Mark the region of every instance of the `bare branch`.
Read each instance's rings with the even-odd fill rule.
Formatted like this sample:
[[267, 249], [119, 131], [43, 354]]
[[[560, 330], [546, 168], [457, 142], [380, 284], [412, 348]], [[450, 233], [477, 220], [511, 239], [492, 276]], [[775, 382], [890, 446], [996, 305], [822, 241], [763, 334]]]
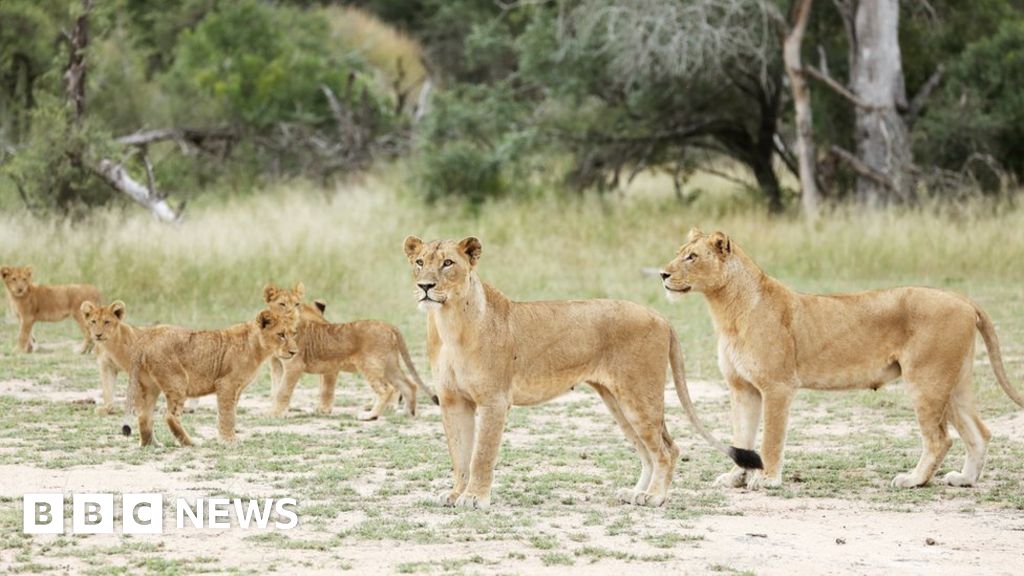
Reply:
[[939, 64], [933, 73], [917, 92], [910, 102], [906, 115], [906, 121], [909, 129], [913, 124], [926, 104], [931, 95], [941, 82], [945, 72], [943, 64]]
[[92, 171], [113, 188], [127, 195], [136, 202], [145, 207], [163, 222], [180, 222], [182, 208], [175, 210], [170, 207], [165, 199], [157, 197], [151, 191], [129, 176], [122, 165], [107, 159], [102, 159], [98, 166], [91, 167]]
[[865, 103], [846, 87], [831, 77], [812, 66], [804, 66], [804, 72], [808, 75], [823, 83], [835, 92], [856, 106], [866, 110], [871, 110], [876, 108]]
[[164, 128], [137, 132], [116, 138], [115, 141], [124, 145], [143, 146], [153, 143], [171, 140], [200, 147], [205, 140], [232, 140], [239, 137], [234, 131], [228, 128], [192, 129], [194, 128]]
[[875, 170], [863, 162], [850, 152], [836, 145], [832, 145], [830, 149], [836, 156], [847, 164], [856, 172], [860, 175], [869, 178], [890, 191], [895, 191], [896, 189], [893, 182], [885, 175]]

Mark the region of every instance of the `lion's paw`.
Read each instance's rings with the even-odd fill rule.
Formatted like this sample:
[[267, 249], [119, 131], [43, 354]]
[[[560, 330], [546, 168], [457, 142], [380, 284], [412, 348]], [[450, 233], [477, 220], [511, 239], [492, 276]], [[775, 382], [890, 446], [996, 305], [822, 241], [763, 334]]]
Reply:
[[332, 412], [332, 407], [319, 407], [315, 409], [315, 414], [321, 416], [329, 416]]
[[744, 469], [734, 469], [717, 477], [714, 482], [714, 486], [730, 488], [741, 488], [747, 485], [747, 471]]
[[637, 493], [633, 503], [638, 506], [653, 507], [661, 507], [666, 501], [666, 495], [662, 494], [653, 494], [645, 492]]
[[747, 490], [754, 490], [769, 489], [781, 487], [782, 482], [780, 477], [773, 477], [765, 475], [762, 471], [757, 471], [752, 474], [748, 474], [746, 484]]
[[891, 486], [897, 488], [913, 488], [923, 486], [926, 482], [917, 480], [911, 473], [902, 473], [896, 475], [891, 482]]
[[100, 415], [111, 415], [116, 413], [117, 411], [116, 407], [112, 405], [101, 405], [96, 407], [95, 412]]
[[488, 508], [490, 504], [489, 497], [480, 496], [467, 493], [462, 493], [455, 502], [455, 507], [459, 508], [480, 509], [484, 509]]
[[959, 472], [953, 471], [946, 474], [943, 478], [943, 483], [955, 487], [970, 487], [974, 485], [976, 480], [970, 479], [961, 473]]
[[632, 489], [625, 488], [617, 491], [615, 496], [617, 500], [621, 503], [628, 504], [634, 504], [636, 499], [637, 491]]
[[442, 492], [437, 498], [437, 503], [444, 507], [454, 507], [459, 496], [459, 493], [453, 490]]
[[377, 420], [379, 416], [369, 411], [358, 413], [357, 418], [360, 421], [372, 421]]

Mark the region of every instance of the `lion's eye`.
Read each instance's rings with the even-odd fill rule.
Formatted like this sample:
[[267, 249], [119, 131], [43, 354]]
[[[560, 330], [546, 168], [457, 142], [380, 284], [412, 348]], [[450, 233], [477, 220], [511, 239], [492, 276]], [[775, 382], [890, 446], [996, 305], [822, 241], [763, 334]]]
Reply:
[[110, 324], [110, 321], [109, 320], [105, 320], [104, 322], [104, 326], [106, 326]]
[[442, 266], [446, 268], [451, 266], [455, 263], [450, 259], [445, 259]]
[[684, 259], [687, 261], [695, 261], [697, 258], [697, 254], [695, 253], [691, 253]]
[[415, 263], [418, 267], [422, 267], [424, 263], [422, 259], [417, 259], [415, 262]]
[[285, 336], [284, 333], [279, 333], [278, 336], [281, 341], [285, 340]]

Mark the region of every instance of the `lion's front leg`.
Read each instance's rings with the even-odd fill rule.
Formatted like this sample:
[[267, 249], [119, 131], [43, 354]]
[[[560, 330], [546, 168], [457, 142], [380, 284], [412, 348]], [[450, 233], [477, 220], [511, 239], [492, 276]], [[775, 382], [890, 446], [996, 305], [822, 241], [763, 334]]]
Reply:
[[17, 346], [17, 350], [27, 353], [31, 353], [34, 347], [31, 332], [34, 322], [23, 318], [21, 320]]
[[[757, 432], [761, 417], [762, 405], [761, 391], [734, 373], [727, 372], [726, 378], [730, 391], [730, 403], [733, 437], [733, 446], [751, 450], [755, 448]], [[746, 487], [748, 476], [748, 471], [738, 466], [734, 466], [731, 470], [717, 477], [714, 485], [733, 488]]]
[[509, 402], [503, 399], [490, 404], [478, 406], [479, 421], [470, 466], [469, 482], [465, 490], [455, 503], [456, 507], [485, 508], [490, 505], [490, 493], [493, 480], [493, 474], [500, 447], [501, 440], [509, 408]]
[[764, 469], [747, 475], [747, 488], [753, 490], [764, 488], [773, 488], [781, 486], [782, 480], [783, 453], [790, 406], [795, 392], [792, 387], [764, 391], [762, 397], [764, 424], [764, 437], [762, 443], [762, 456], [764, 464]]
[[468, 485], [475, 435], [475, 405], [460, 394], [442, 387], [439, 391], [440, 408], [453, 472], [453, 488], [440, 496], [441, 505], [454, 506]]

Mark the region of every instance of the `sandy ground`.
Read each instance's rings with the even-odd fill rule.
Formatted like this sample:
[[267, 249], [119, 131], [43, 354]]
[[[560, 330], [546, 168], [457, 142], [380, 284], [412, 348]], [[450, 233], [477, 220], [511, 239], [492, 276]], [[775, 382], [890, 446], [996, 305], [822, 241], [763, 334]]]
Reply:
[[[628, 534], [611, 535], [606, 526], [587, 521], [594, 511], [622, 510], [604, 494], [583, 494], [579, 511], [541, 520], [535, 528], [545, 533], [582, 535], [583, 545], [643, 556], [667, 555], [665, 560], [640, 562], [634, 559], [576, 557], [574, 566], [546, 565], [529, 545], [518, 539], [480, 539], [452, 544], [354, 540], [296, 549], [268, 546], [244, 530], [175, 529], [173, 508], [165, 503], [166, 532], [158, 536], [79, 536], [79, 545], [104, 549], [127, 543], [149, 542], [158, 545], [161, 558], [186, 559], [201, 556], [218, 558], [219, 565], [260, 572], [271, 566], [287, 574], [294, 563], [310, 574], [394, 572], [410, 563], [423, 562], [427, 573], [444, 571], [436, 562], [445, 559], [473, 559], [453, 569], [464, 573], [564, 574], [568, 572], [620, 576], [624, 571], [667, 574], [745, 571], [761, 574], [1016, 574], [1024, 557], [1024, 515], [1018, 511], [966, 506], [964, 500], [953, 499], [912, 511], [881, 510], [876, 502], [829, 498], [785, 498], [770, 494], [725, 490], [725, 513], [711, 513], [681, 520], [666, 518], [661, 510], [635, 509], [629, 516], [648, 533], [667, 533], [685, 538], [667, 550]], [[195, 480], [190, 470], [166, 472], [151, 464], [135, 465], [116, 462], [54, 470], [22, 465], [0, 465], [0, 500], [20, 511], [22, 495], [32, 492], [161, 492], [167, 503], [180, 496], [188, 500], [223, 492], [269, 497], [281, 493], [276, 487], [239, 477], [207, 482]], [[0, 381], [0, 395], [63, 402], [74, 401], [96, 395], [62, 389], [59, 379], [39, 382], [17, 379]], [[309, 541], [322, 540], [366, 521], [371, 511], [357, 508], [334, 517], [326, 531], [302, 525], [286, 533], [288, 538]], [[690, 382], [696, 403], [725, 400], [724, 386], [715, 382]], [[989, 423], [1001, 436], [1024, 437], [1024, 414], [1017, 413]], [[452, 516], [412, 506], [407, 520], [442, 527]], [[51, 568], [75, 574], [97, 565], [84, 555], [60, 558]], [[384, 480], [368, 470], [354, 490], [363, 497], [376, 493]], [[600, 418], [581, 418], [581, 433], [603, 433], [611, 429], [602, 410]], [[315, 427], [286, 421], [272, 429], [298, 431], [311, 435], [332, 433], [330, 426]], [[512, 429], [505, 439], [505, 446], [529, 446], [533, 435], [528, 430]], [[307, 386], [294, 400], [299, 410], [312, 410], [315, 392]], [[813, 433], [839, 438], [851, 432], [844, 424], [834, 428], [819, 424]], [[495, 512], [531, 515], [530, 509], [517, 510], [501, 504], [499, 478]], [[672, 498], [697, 499], [701, 492], [676, 485]], [[14, 551], [0, 550], [0, 573], [14, 566]], [[243, 397], [243, 406], [255, 411], [264, 408], [265, 397]], [[32, 536], [33, 542], [43, 548], [57, 541], [57, 536]], [[124, 558], [115, 554], [103, 559], [114, 566], [126, 566]], [[200, 410], [213, 410], [213, 398], [203, 398]], [[199, 427], [201, 437], [214, 438], [215, 429]], [[911, 422], [895, 427], [905, 434], [914, 432]], [[430, 496], [421, 492], [399, 498], [419, 500]]]

